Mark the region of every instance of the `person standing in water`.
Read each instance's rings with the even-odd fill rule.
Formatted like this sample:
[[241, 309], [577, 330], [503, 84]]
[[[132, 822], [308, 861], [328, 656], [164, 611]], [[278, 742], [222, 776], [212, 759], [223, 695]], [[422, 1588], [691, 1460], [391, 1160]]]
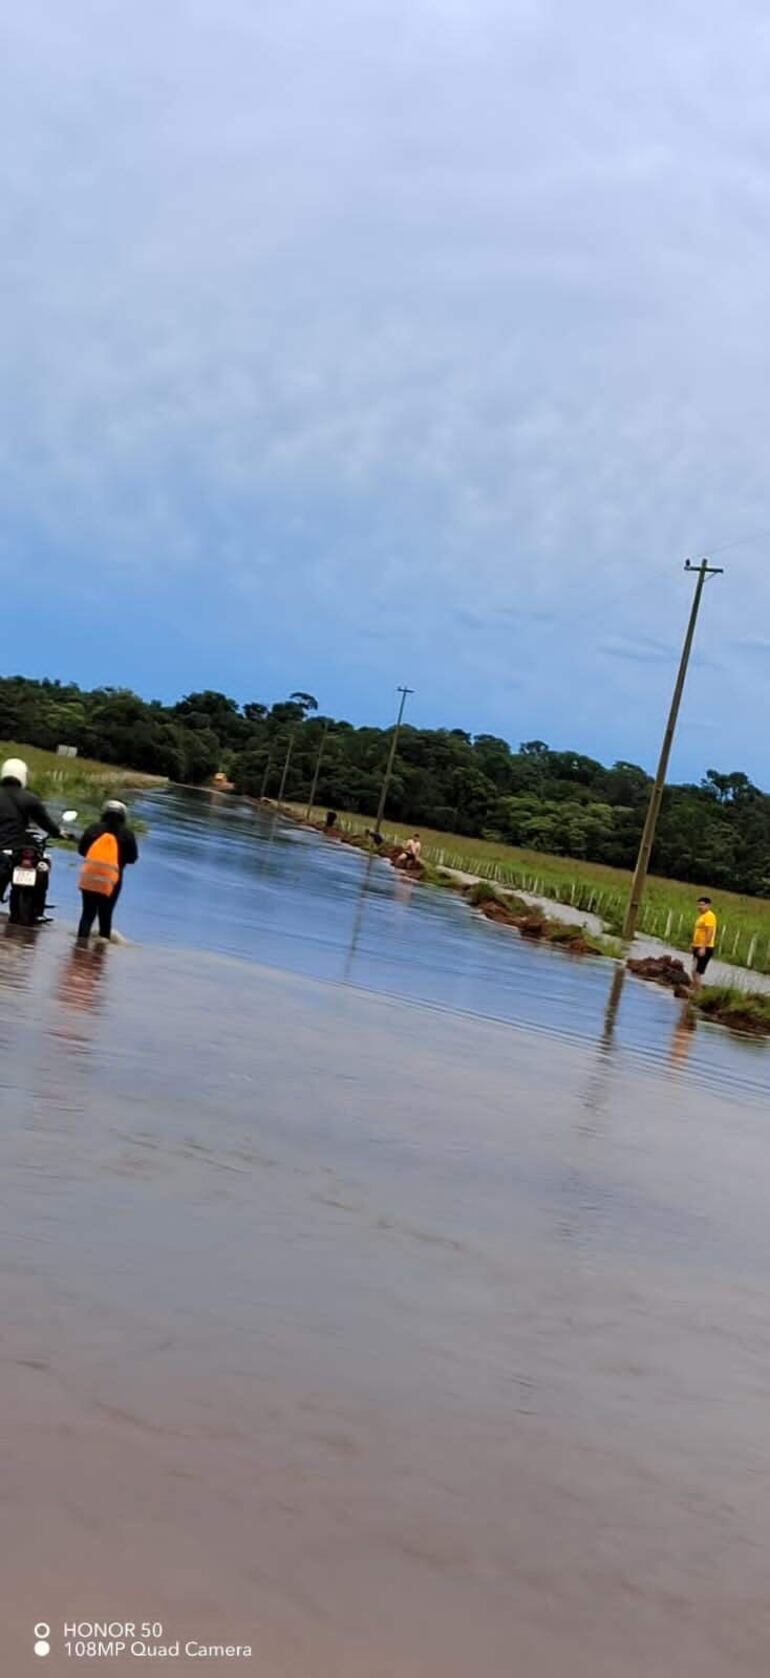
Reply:
[[711, 907], [711, 899], [706, 896], [699, 898], [697, 906], [698, 912], [693, 931], [692, 949], [693, 963], [693, 985], [696, 989], [701, 987], [704, 975], [714, 954], [717, 934], [717, 918]]
[[84, 831], [79, 843], [79, 854], [85, 859], [79, 881], [82, 903], [82, 911], [77, 934], [78, 941], [87, 942], [94, 922], [98, 918], [99, 936], [106, 941], [111, 940], [114, 909], [122, 887], [124, 868], [138, 861], [138, 848], [134, 833], [128, 825], [126, 805], [117, 800], [108, 800], [104, 807], [100, 819]]

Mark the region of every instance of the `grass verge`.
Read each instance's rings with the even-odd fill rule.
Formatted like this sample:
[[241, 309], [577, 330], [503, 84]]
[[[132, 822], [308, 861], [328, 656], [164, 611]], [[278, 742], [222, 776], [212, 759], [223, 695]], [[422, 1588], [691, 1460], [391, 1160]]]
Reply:
[[16, 742], [0, 741], [0, 760], [10, 757], [19, 757], [28, 764], [30, 788], [57, 814], [69, 807], [77, 808], [80, 825], [97, 814], [105, 798], [118, 795], [125, 791], [139, 790], [167, 784], [162, 778], [84, 758], [63, 758], [54, 753]]

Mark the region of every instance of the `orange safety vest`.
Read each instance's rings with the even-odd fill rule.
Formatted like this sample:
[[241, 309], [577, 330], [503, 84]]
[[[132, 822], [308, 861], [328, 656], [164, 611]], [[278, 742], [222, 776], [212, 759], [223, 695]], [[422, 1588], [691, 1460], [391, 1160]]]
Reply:
[[113, 832], [104, 832], [90, 846], [83, 863], [78, 882], [79, 889], [110, 897], [118, 884], [120, 876], [118, 840]]

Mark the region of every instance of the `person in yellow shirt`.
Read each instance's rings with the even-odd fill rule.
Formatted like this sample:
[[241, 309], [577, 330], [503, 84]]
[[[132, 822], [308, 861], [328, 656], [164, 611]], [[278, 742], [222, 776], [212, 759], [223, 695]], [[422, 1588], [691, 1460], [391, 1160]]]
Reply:
[[697, 905], [698, 912], [693, 931], [692, 949], [693, 961], [693, 984], [697, 989], [701, 985], [703, 977], [714, 954], [717, 934], [717, 918], [711, 907], [711, 898], [701, 896]]

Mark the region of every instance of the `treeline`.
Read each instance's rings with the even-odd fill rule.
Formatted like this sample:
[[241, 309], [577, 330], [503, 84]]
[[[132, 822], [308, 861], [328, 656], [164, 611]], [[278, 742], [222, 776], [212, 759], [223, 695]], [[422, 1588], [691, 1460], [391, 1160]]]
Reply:
[[[314, 696], [299, 691], [271, 707], [256, 701], [242, 705], [217, 691], [193, 692], [169, 707], [122, 689], [81, 690], [77, 685], [15, 677], [0, 680], [0, 737], [56, 750], [57, 744], [72, 744], [82, 754], [196, 785], [223, 771], [242, 794], [275, 797], [285, 773], [284, 797], [294, 801], [307, 798], [322, 737], [324, 745], [316, 802], [336, 809], [372, 814], [376, 808], [391, 733], [319, 716]], [[643, 768], [622, 761], [609, 768], [582, 754], [552, 750], [541, 740], [528, 741], [515, 751], [500, 737], [457, 730], [403, 727], [386, 812], [394, 819], [465, 835], [497, 839], [538, 851], [629, 867], [635, 858], [651, 782]], [[710, 769], [701, 783], [670, 786], [665, 793], [654, 858], [658, 873], [758, 895], [770, 894], [770, 799], [741, 772], [722, 774]]]

